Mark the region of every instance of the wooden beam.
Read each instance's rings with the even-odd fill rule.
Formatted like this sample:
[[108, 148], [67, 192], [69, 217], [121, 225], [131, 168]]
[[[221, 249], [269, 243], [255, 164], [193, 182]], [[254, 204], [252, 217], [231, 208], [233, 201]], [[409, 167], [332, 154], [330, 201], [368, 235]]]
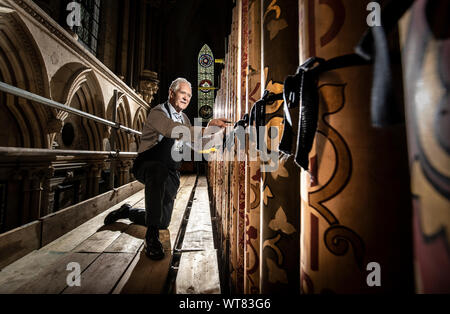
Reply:
[[0, 269], [4, 268], [4, 267], [30, 253], [31, 252], [40, 248], [40, 243], [42, 223], [37, 221], [10, 231], [4, 234], [0, 235]]
[[108, 253], [104, 253], [89, 266], [81, 275], [81, 286], [67, 287], [63, 292], [63, 294], [109, 294], [113, 289], [133, 259], [136, 254], [122, 253], [116, 253], [112, 254]]
[[183, 253], [181, 259], [175, 286], [176, 294], [221, 294], [219, 272], [217, 254], [217, 250], [207, 250], [209, 251]]
[[212, 224], [206, 177], [199, 177], [197, 186], [182, 248], [184, 250], [202, 250], [197, 252], [182, 253], [179, 268], [175, 285], [175, 290], [177, 294], [217, 294], [221, 293], [217, 253], [214, 246]]
[[159, 294], [163, 293], [163, 289], [166, 282], [172, 257], [172, 253], [170, 241], [170, 233], [166, 230], [160, 231], [160, 239], [162, 243], [166, 254], [164, 259], [160, 261], [153, 261], [148, 258], [143, 251], [139, 252], [121, 279], [112, 293], [115, 294]]
[[32, 281], [38, 277], [41, 273], [46, 271], [48, 267], [52, 265], [62, 258], [66, 253], [51, 252], [33, 251], [33, 252], [20, 259], [6, 267], [0, 272], [0, 294], [10, 294], [25, 284]]
[[132, 224], [111, 244], [111, 245], [104, 250], [104, 252], [111, 253], [137, 253], [143, 244], [146, 232], [146, 227]]
[[80, 271], [82, 272], [95, 260], [99, 257], [99, 254], [68, 253], [55, 263], [47, 267], [47, 269], [39, 274], [35, 279], [25, 283], [13, 292], [16, 294], [60, 294], [67, 286], [67, 277], [71, 272], [67, 270], [67, 266], [71, 263], [78, 263], [80, 266]]
[[186, 232], [182, 247], [183, 250], [209, 250], [214, 249], [214, 243], [212, 229], [212, 223], [210, 211], [208, 191], [205, 177], [199, 177], [198, 184], [196, 189], [188, 224], [186, 228]]
[[191, 175], [189, 176], [185, 176], [183, 181], [180, 185], [180, 189], [179, 190], [174, 204], [174, 208], [171, 221], [169, 228], [172, 249], [174, 249], [175, 242], [184, 216], [186, 211], [187, 206], [195, 184], [197, 176], [195, 175]]
[[143, 189], [145, 187], [140, 183], [136, 181], [117, 189], [113, 190], [86, 201], [70, 207], [59, 212], [52, 214], [41, 219], [42, 223], [42, 247], [57, 239], [68, 232], [74, 229], [120, 202]]
[[[144, 192], [143, 190], [132, 196], [99, 215], [90, 220], [77, 228], [64, 235], [48, 245], [42, 248], [41, 250], [46, 251], [65, 252], [69, 252], [73, 250], [78, 246], [84, 241], [94, 234], [101, 228], [104, 226], [104, 219], [110, 212], [120, 208], [123, 204], [128, 203], [133, 206], [144, 198]], [[125, 220], [119, 220], [119, 222], [123, 222]]]

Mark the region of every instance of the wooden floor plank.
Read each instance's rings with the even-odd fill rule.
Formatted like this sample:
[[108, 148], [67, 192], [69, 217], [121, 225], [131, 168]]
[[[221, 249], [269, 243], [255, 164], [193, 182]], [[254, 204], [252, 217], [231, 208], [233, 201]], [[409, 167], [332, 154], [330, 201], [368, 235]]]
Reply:
[[141, 191], [136, 194], [120, 203], [96, 217], [58, 239], [41, 249], [45, 251], [68, 252], [72, 251], [84, 241], [97, 232], [101, 228], [104, 226], [104, 220], [107, 215], [112, 211], [116, 210], [126, 203], [135, 204], [144, 198], [144, 191]]
[[103, 251], [109, 253], [137, 253], [143, 244], [146, 232], [146, 227], [132, 224], [108, 247]]
[[[51, 294], [61, 292], [71, 294], [85, 293], [98, 294], [115, 293], [131, 294], [140, 293], [161, 293], [166, 281], [172, 257], [172, 250], [192, 191], [196, 180], [196, 175], [182, 177], [179, 192], [176, 199], [172, 223], [168, 230], [161, 231], [160, 236], [166, 255], [162, 261], [153, 261], [146, 257], [143, 251], [143, 244], [145, 236], [146, 228], [132, 224], [128, 219], [120, 220], [111, 226], [104, 226], [103, 221], [107, 214], [126, 203], [130, 204], [134, 207], [145, 206], [144, 192], [143, 190], [106, 211], [41, 249], [30, 254], [10, 265], [0, 272], [0, 293], [36, 293]], [[190, 227], [187, 239], [191, 236], [190, 246], [200, 247], [206, 250], [213, 247], [212, 235], [210, 241], [208, 232], [212, 231], [207, 198], [206, 180], [204, 177], [200, 182], [196, 197], [195, 208], [191, 213]], [[68, 272], [66, 268], [69, 262], [76, 262], [80, 264], [82, 272], [81, 279], [81, 287], [66, 287], [66, 280]], [[211, 272], [208, 267], [213, 264], [206, 256], [200, 255], [192, 259], [203, 265], [207, 272]], [[214, 288], [208, 288], [212, 284], [196, 288], [207, 293], [214, 293]]]
[[213, 233], [206, 177], [199, 177], [198, 184], [195, 193], [191, 211], [182, 248], [185, 250], [202, 250], [197, 252], [184, 252], [181, 258], [175, 286], [176, 294], [221, 294], [217, 252], [214, 247]]
[[207, 186], [205, 177], [199, 177], [198, 184], [196, 189], [191, 211], [182, 248], [184, 250], [214, 250], [214, 245], [212, 225]]
[[169, 227], [170, 236], [171, 240], [171, 246], [173, 250], [175, 243], [185, 212], [190, 199], [191, 194], [195, 184], [197, 176], [195, 175], [190, 176], [186, 176], [185, 183], [180, 189], [178, 193], [175, 201], [173, 213], [171, 223]]
[[142, 250], [137, 255], [117, 286], [113, 292], [113, 294], [161, 294], [166, 281], [172, 257], [171, 251], [167, 251], [164, 259], [160, 261], [153, 261], [148, 258]]
[[180, 177], [180, 188], [183, 187], [186, 182], [187, 178], [189, 178], [189, 176], [184, 175]]
[[54, 252], [34, 251], [3, 269], [0, 273], [0, 294], [4, 294], [11, 293], [26, 283], [32, 281], [36, 278], [49, 267], [65, 256], [68, 253]]
[[111, 225], [101, 227], [97, 232], [83, 242], [73, 250], [74, 252], [87, 253], [101, 253], [105, 251], [112, 243], [122, 235], [122, 232], [129, 228], [129, 224], [122, 222], [117, 222]]
[[115, 189], [59, 211], [51, 214], [45, 217], [40, 218], [42, 225], [41, 243], [44, 246], [54, 241], [60, 237], [107, 210], [117, 204], [120, 203], [134, 195], [139, 191], [143, 191], [144, 187], [141, 183], [135, 181]]
[[221, 294], [217, 254], [216, 250], [210, 250], [208, 251], [183, 253], [181, 259], [177, 276], [175, 288], [176, 290], [176, 294]]
[[113, 289], [128, 267], [135, 256], [135, 254], [123, 253], [112, 254], [108, 253], [102, 253], [81, 275], [81, 287], [67, 287], [63, 292], [63, 294], [109, 294]]
[[165, 252], [165, 258], [160, 261], [151, 261], [145, 254], [142, 246], [140, 251], [136, 256], [124, 275], [114, 290], [112, 294], [157, 294], [161, 293], [166, 281], [172, 257], [172, 252], [170, 242], [170, 233], [166, 230], [162, 230], [160, 233], [160, 239], [163, 245]]
[[77, 263], [80, 267], [80, 271], [82, 272], [95, 260], [100, 256], [98, 254], [69, 253], [42, 272], [37, 278], [26, 283], [13, 292], [17, 294], [60, 294], [67, 286], [67, 278], [70, 274], [71, 271], [66, 268], [71, 263]]
[[42, 225], [41, 221], [37, 221], [15, 229], [0, 235], [0, 269], [3, 268], [33, 251], [40, 248], [40, 236]]

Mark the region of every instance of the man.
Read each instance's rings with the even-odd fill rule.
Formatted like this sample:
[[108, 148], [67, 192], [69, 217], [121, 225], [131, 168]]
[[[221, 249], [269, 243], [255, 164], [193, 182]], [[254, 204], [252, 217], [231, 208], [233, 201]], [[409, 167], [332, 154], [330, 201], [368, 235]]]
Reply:
[[[159, 238], [159, 230], [168, 228], [172, 214], [174, 202], [180, 183], [180, 172], [181, 162], [176, 162], [172, 157], [173, 149], [181, 154], [182, 145], [177, 137], [173, 139], [174, 129], [191, 132], [191, 142], [195, 133], [188, 117], [183, 112], [189, 105], [192, 95], [192, 85], [185, 79], [179, 78], [171, 84], [169, 91], [169, 98], [167, 102], [156, 107], [151, 110], [144, 126], [142, 138], [138, 156], [135, 161], [132, 171], [137, 180], [145, 185], [145, 209], [133, 209], [130, 205], [126, 204], [119, 209], [110, 213], [105, 219], [105, 225], [111, 224], [120, 219], [128, 218], [134, 223], [147, 226], [147, 231], [145, 239], [145, 252], [148, 257], [154, 260], [164, 259], [164, 251]], [[226, 128], [226, 119], [213, 119], [207, 127], [214, 127]]]

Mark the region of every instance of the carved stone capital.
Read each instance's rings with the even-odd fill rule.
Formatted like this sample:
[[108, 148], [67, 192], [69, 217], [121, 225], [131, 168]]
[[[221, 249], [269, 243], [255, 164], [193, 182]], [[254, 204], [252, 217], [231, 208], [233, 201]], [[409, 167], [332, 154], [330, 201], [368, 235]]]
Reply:
[[63, 120], [57, 118], [53, 118], [48, 121], [47, 122], [47, 130], [48, 134], [59, 133], [61, 133], [63, 128], [64, 124]]
[[130, 160], [121, 160], [120, 163], [120, 167], [125, 171], [126, 171], [130, 168], [132, 167], [133, 162]]
[[140, 80], [139, 87], [139, 92], [142, 96], [145, 101], [149, 104], [153, 101], [154, 95], [158, 92], [159, 88], [159, 82], [157, 73], [151, 71], [145, 70], [142, 73]]

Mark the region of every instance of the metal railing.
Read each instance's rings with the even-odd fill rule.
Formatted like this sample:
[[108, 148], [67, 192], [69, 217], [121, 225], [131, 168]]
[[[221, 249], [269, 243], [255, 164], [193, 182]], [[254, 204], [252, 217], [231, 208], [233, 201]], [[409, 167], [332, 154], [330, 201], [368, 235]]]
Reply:
[[[110, 121], [74, 108], [65, 105], [38, 95], [10, 85], [0, 81], [0, 91], [7, 93], [47, 106], [94, 121], [113, 128], [119, 130], [132, 134], [142, 136], [142, 133], [136, 130], [124, 126], [119, 123]], [[114, 151], [116, 139], [115, 138], [115, 132], [112, 132], [110, 142], [113, 151], [97, 151], [65, 150], [43, 149], [8, 147], [0, 147], [0, 156], [11, 156], [11, 157], [26, 156], [107, 156], [114, 160], [123, 157], [127, 157], [132, 158], [137, 156], [137, 152], [126, 152]], [[116, 120], [117, 112], [118, 91], [114, 90], [114, 100], [115, 104], [113, 112], [113, 119]], [[110, 180], [110, 186], [114, 187], [114, 175], [111, 173]], [[110, 171], [114, 171], [113, 166]]]
[[7, 157], [45, 156], [104, 156], [112, 158], [124, 157], [127, 158], [127, 157], [132, 158], [137, 156], [137, 153], [135, 152], [99, 151], [68, 150], [61, 150], [39, 149], [28, 148], [6, 147], [0, 147], [0, 156]]
[[119, 124], [96, 116], [68, 106], [62, 104], [57, 102], [38, 95], [32, 93], [10, 85], [0, 81], [0, 91], [1, 91], [20, 97], [60, 110], [91, 120], [95, 121], [102, 124], [109, 126], [113, 128], [123, 130], [123, 131], [141, 136], [142, 133]]

